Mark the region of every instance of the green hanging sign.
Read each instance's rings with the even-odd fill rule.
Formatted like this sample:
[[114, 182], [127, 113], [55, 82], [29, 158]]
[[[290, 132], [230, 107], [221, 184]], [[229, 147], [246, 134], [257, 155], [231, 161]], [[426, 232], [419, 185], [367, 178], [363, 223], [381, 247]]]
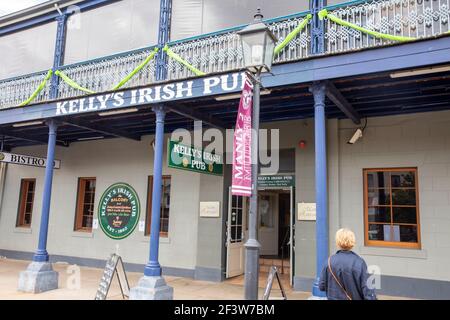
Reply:
[[134, 230], [139, 221], [140, 211], [140, 202], [136, 191], [129, 185], [125, 183], [116, 183], [109, 187], [103, 194], [99, 203], [98, 214], [99, 223], [104, 233], [110, 238], [118, 240], [128, 237]]
[[168, 167], [208, 174], [217, 175], [223, 175], [223, 161], [222, 156], [196, 147], [184, 145], [178, 142], [173, 141], [169, 141], [168, 146]]

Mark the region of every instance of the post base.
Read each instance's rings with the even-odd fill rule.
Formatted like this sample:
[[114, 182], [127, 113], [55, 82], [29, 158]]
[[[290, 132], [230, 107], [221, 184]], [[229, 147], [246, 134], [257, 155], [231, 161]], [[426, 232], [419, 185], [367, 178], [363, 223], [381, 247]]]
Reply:
[[137, 286], [130, 289], [130, 293], [129, 300], [173, 300], [173, 288], [167, 285], [163, 277], [159, 276], [143, 276], [138, 282]]
[[308, 300], [328, 300], [327, 297], [314, 296], [315, 295], [308, 297], [307, 301]]
[[54, 271], [51, 263], [47, 262], [32, 262], [25, 271], [20, 272], [18, 288], [18, 291], [32, 293], [39, 293], [51, 290], [58, 289], [58, 272]]

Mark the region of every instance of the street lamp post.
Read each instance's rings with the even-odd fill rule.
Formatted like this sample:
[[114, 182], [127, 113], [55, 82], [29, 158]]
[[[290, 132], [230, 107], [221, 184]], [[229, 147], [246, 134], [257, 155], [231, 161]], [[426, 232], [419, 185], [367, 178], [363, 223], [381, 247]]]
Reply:
[[257, 239], [257, 222], [258, 194], [257, 187], [258, 167], [259, 161], [258, 156], [259, 152], [258, 147], [259, 118], [260, 110], [260, 76], [262, 72], [270, 72], [273, 59], [276, 38], [268, 28], [262, 21], [263, 16], [258, 8], [256, 15], [254, 17], [254, 22], [238, 32], [241, 40], [245, 68], [251, 73], [251, 80], [253, 84], [253, 90], [252, 143], [251, 148], [252, 168], [251, 172], [252, 180], [252, 191], [250, 199], [249, 216], [249, 237], [245, 244], [245, 300], [258, 300], [259, 259], [259, 253], [260, 245]]

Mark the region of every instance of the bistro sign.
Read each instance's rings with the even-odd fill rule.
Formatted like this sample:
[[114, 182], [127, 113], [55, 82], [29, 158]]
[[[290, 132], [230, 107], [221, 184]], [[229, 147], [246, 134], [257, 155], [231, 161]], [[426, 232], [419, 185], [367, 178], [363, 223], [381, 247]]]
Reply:
[[[3, 152], [0, 152], [0, 162], [2, 162], [20, 165], [39, 167], [46, 167], [47, 160], [44, 158], [37, 157], [25, 155], [16, 154]], [[54, 169], [59, 169], [61, 164], [61, 160], [54, 160]]]
[[203, 150], [203, 149], [185, 145], [174, 141], [169, 141], [168, 146], [168, 167], [215, 175], [223, 175], [223, 162], [222, 155], [217, 154]]
[[99, 203], [98, 217], [101, 228], [108, 237], [118, 240], [123, 239], [130, 235], [134, 230], [139, 221], [140, 211], [140, 204], [138, 196], [135, 190], [129, 185], [125, 183], [116, 183], [109, 187], [103, 194]]

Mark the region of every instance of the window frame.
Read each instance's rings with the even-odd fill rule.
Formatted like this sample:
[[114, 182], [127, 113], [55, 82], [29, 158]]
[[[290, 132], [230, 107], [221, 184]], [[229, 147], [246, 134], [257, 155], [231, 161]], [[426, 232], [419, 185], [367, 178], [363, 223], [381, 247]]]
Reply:
[[[151, 216], [152, 206], [153, 184], [153, 175], [149, 175], [148, 177], [147, 198], [146, 214], [145, 225], [144, 236], [150, 236], [151, 230]], [[168, 238], [169, 234], [169, 231], [165, 232], [160, 230], [159, 237]], [[166, 179], [170, 179], [172, 185], [172, 176], [170, 175], [163, 175], [162, 180]], [[170, 213], [170, 209], [169, 207], [168, 229], [169, 229]], [[163, 208], [160, 208], [160, 228], [161, 230], [161, 209]], [[164, 190], [162, 190], [162, 195], [164, 194]]]
[[[76, 204], [75, 213], [74, 226], [73, 231], [78, 232], [92, 232], [93, 228], [85, 227], [82, 226], [83, 214], [84, 201], [85, 197], [84, 191], [86, 184], [86, 182], [94, 179], [96, 184], [96, 177], [79, 177], [78, 180], [77, 187]], [[94, 191], [93, 206], [93, 220], [95, 215], [95, 196], [96, 190]]]
[[[420, 217], [419, 194], [418, 167], [396, 167], [394, 168], [367, 168], [363, 169], [363, 179], [364, 193], [363, 197], [364, 209], [364, 242], [365, 246], [378, 247], [404, 248], [409, 249], [421, 249], [421, 228]], [[417, 242], [398, 242], [392, 241], [370, 240], [368, 234], [369, 229], [368, 200], [368, 172], [401, 172], [404, 171], [409, 171], [414, 172], [415, 182], [415, 193], [416, 205], [415, 203], [416, 212]], [[389, 186], [390, 197], [391, 201], [389, 206], [392, 210], [392, 191], [391, 180]], [[394, 224], [391, 218], [390, 226]], [[402, 223], [397, 223], [394, 225], [402, 225]], [[414, 224], [405, 224], [409, 226]], [[392, 212], [391, 210], [391, 216], [392, 218]]]
[[[20, 180], [20, 188], [18, 205], [18, 209], [16, 223], [16, 227], [19, 228], [31, 228], [32, 222], [35, 195], [36, 191], [36, 179], [34, 178], [24, 178]], [[32, 206], [30, 216], [31, 214], [30, 224], [25, 224], [24, 222], [25, 218], [26, 202], [26, 198], [28, 194], [28, 187], [25, 193], [25, 186], [29, 186], [30, 181], [34, 183], [33, 198], [31, 202]]]

